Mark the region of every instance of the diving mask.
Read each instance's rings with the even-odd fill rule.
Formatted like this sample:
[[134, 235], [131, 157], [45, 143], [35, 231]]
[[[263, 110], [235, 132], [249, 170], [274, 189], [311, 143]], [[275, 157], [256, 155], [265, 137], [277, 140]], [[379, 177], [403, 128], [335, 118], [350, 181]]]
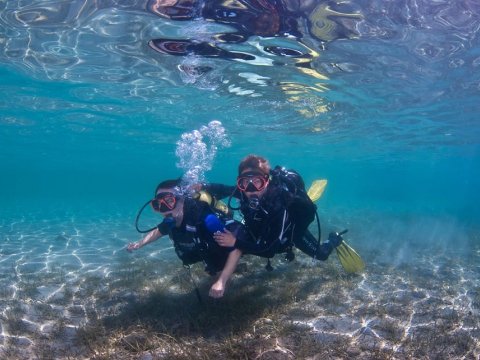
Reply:
[[269, 179], [268, 175], [263, 174], [255, 172], [247, 172], [237, 177], [237, 187], [240, 191], [247, 192], [255, 192], [264, 190], [268, 184]]
[[176, 206], [177, 202], [177, 198], [176, 197], [173, 193], [169, 192], [161, 192], [156, 195], [155, 199], [151, 200], [150, 204], [152, 205], [153, 210], [160, 212], [167, 212], [173, 210]]

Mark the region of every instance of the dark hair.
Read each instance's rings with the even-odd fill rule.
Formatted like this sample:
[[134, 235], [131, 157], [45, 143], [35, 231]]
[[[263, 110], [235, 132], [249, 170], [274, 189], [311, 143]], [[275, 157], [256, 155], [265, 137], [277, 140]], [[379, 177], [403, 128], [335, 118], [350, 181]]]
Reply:
[[257, 170], [261, 172], [266, 175], [269, 175], [270, 171], [270, 165], [267, 159], [257, 155], [249, 154], [251, 155], [246, 156], [240, 163], [238, 169], [238, 175], [240, 175], [247, 169]]
[[174, 179], [166, 180], [160, 183], [156, 188], [155, 193], [154, 195], [156, 196], [159, 189], [164, 188], [173, 188], [177, 186], [180, 186], [182, 181], [182, 178], [177, 178], [179, 179]]

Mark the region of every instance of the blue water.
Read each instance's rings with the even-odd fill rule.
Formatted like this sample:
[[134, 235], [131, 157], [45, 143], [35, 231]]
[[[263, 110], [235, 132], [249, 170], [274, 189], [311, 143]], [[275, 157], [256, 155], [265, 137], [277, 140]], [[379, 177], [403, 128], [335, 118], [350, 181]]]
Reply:
[[[308, 184], [321, 177], [330, 181], [318, 207], [325, 231], [349, 228], [350, 241], [367, 257], [372, 248], [399, 266], [416, 247], [443, 246], [447, 254], [454, 248], [468, 253], [479, 248], [480, 200], [480, 31], [480, 5], [475, 1], [360, 1], [335, 8], [357, 16], [332, 16], [334, 28], [322, 30], [322, 39], [307, 29], [306, 14], [299, 15], [299, 35], [246, 33], [246, 41], [235, 43], [217, 41], [215, 45], [229, 51], [253, 55], [254, 60], [208, 57], [201, 53], [176, 56], [154, 51], [147, 43], [155, 38], [186, 39], [210, 43], [217, 33], [241, 32], [233, 25], [199, 17], [186, 21], [165, 18], [150, 12], [146, 2], [99, 1], [10, 1], [0, 3], [0, 201], [0, 266], [5, 274], [15, 268], [16, 276], [50, 271], [52, 266], [70, 265], [70, 275], [78, 279], [86, 271], [108, 274], [117, 263], [152, 255], [177, 261], [167, 242], [149, 245], [152, 250], [126, 257], [123, 246], [140, 238], [133, 227], [137, 209], [151, 197], [158, 181], [183, 175], [176, 152], [181, 135], [219, 119], [232, 145], [219, 148], [204, 175], [207, 181], [234, 184], [238, 162], [249, 153], [261, 154], [274, 163], [298, 170]], [[299, 58], [266, 52], [269, 45], [313, 55], [302, 68]], [[11, 287], [15, 279], [4, 275], [1, 286]]]

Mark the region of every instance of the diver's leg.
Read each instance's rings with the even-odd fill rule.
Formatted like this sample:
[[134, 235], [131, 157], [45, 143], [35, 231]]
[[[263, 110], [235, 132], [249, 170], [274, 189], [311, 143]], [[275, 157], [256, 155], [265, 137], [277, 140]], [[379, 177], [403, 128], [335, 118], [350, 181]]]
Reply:
[[295, 246], [300, 250], [311, 257], [321, 260], [326, 260], [330, 254], [333, 250], [333, 246], [329, 242], [323, 243], [319, 245], [317, 240], [309, 230], [306, 230], [303, 237], [297, 237], [297, 241], [294, 241]]

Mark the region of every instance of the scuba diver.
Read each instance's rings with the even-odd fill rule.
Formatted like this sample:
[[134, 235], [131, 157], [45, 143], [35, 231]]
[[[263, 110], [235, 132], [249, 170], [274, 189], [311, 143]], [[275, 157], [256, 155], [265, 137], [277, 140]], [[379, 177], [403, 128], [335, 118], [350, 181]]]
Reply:
[[[205, 263], [205, 271], [211, 275], [215, 275], [220, 272], [219, 276], [210, 289], [209, 296], [217, 298], [223, 296], [226, 284], [233, 273], [241, 255], [241, 251], [237, 249], [219, 246], [213, 239], [213, 232], [220, 230], [228, 231], [232, 235], [237, 234], [242, 226], [239, 222], [234, 221], [226, 205], [218, 201], [208, 193], [201, 191], [191, 194], [183, 188], [181, 179], [163, 181], [156, 187], [154, 199], [148, 201], [140, 210], [136, 219], [136, 230], [142, 233], [148, 233], [145, 237], [137, 242], [128, 244], [127, 251], [131, 252], [139, 249], [165, 235], [169, 236], [173, 243], [176, 254], [182, 261], [186, 268], [195, 263], [201, 262]], [[148, 204], [163, 216], [163, 221], [157, 226], [147, 230], [141, 230], [138, 226], [138, 221], [141, 214]], [[198, 288], [197, 295], [200, 299]]]
[[[330, 233], [327, 241], [320, 243], [320, 226], [317, 215], [317, 221], [319, 228], [319, 239], [315, 238], [308, 229], [309, 224], [314, 221], [316, 214], [316, 206], [308, 196], [301, 176], [294, 171], [284, 169], [278, 166], [272, 170], [268, 162], [265, 158], [255, 155], [249, 155], [241, 161], [238, 169], [237, 186], [235, 187], [218, 184], [204, 185], [205, 190], [221, 194], [225, 198], [230, 191], [229, 207], [233, 196], [240, 201], [240, 210], [244, 218], [244, 228], [235, 234], [226, 229], [222, 232], [215, 232], [214, 237], [218, 244], [223, 247], [234, 247], [246, 254], [252, 254], [270, 259], [276, 254], [285, 253], [286, 259], [290, 261], [294, 259], [293, 247], [297, 248], [311, 257], [320, 260], [326, 260], [334, 249], [342, 243], [343, 239], [340, 233]], [[267, 270], [271, 270], [270, 260], [268, 260]]]

